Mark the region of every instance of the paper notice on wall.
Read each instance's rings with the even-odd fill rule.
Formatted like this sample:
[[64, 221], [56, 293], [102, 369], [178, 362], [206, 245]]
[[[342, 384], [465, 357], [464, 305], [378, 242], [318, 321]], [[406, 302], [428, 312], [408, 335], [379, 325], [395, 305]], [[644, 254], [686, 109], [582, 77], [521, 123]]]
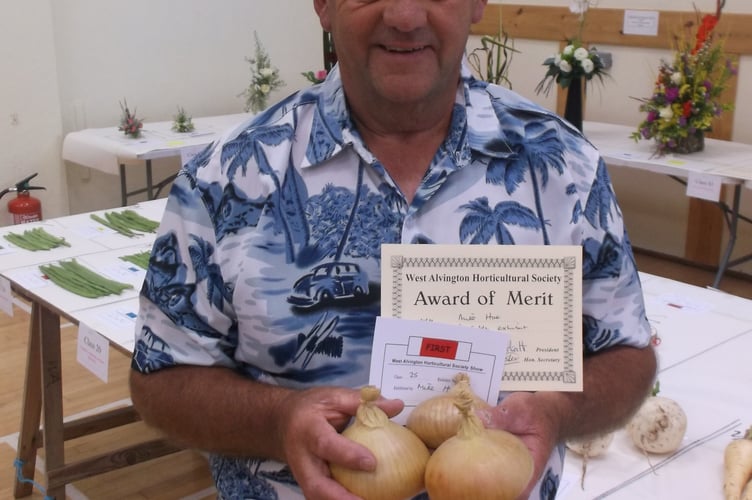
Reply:
[[659, 11], [628, 10], [624, 10], [623, 34], [628, 35], [658, 36], [659, 15]]

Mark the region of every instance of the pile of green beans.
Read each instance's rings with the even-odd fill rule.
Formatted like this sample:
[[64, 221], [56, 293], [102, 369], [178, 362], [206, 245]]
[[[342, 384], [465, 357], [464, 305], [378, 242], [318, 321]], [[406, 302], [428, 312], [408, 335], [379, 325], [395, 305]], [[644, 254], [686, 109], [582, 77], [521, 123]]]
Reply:
[[139, 232], [144, 233], [148, 232], [152, 233], [156, 231], [160, 223], [147, 218], [130, 209], [127, 209], [119, 212], [117, 211], [105, 212], [103, 217], [93, 214], [89, 215], [92, 219], [109, 228], [127, 237], [133, 237], [138, 236]]
[[12, 233], [4, 234], [5, 239], [15, 245], [26, 250], [32, 251], [49, 250], [62, 246], [71, 246], [64, 238], [54, 236], [41, 227], [37, 227], [23, 232], [22, 234]]
[[87, 268], [74, 259], [69, 261], [60, 261], [56, 264], [40, 265], [39, 269], [55, 284], [75, 294], [89, 298], [97, 298], [113, 294], [118, 295], [127, 289], [134, 289], [132, 285], [109, 279]]
[[120, 259], [124, 261], [132, 263], [138, 266], [143, 269], [147, 269], [151, 253], [148, 251], [144, 251], [138, 253], [129, 255], [121, 256]]

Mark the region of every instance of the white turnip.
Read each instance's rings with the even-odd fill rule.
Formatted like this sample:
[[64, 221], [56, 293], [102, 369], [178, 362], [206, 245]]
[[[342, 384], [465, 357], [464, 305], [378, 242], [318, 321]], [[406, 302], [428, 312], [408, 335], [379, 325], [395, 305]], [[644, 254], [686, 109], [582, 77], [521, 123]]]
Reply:
[[613, 440], [614, 436], [613, 432], [606, 433], [567, 440], [566, 443], [567, 448], [582, 457], [581, 487], [584, 491], [584, 483], [589, 459], [602, 455], [607, 451]]
[[627, 425], [627, 431], [634, 444], [640, 449], [648, 453], [663, 454], [670, 453], [678, 449], [685, 435], [687, 426], [687, 417], [681, 406], [675, 401], [669, 398], [657, 395], [658, 384], [652, 395], [647, 398], [640, 408]]

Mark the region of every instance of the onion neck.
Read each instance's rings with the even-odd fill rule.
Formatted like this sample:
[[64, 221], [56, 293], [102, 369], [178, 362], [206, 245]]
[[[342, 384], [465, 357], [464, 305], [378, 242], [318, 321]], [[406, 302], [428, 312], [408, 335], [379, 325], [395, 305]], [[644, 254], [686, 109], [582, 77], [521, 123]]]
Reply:
[[463, 419], [458, 430], [457, 435], [460, 439], [474, 439], [479, 437], [486, 430], [481, 420], [473, 413], [463, 414]]
[[383, 411], [372, 403], [370, 402], [364, 402], [358, 407], [356, 414], [356, 419], [364, 426], [370, 428], [377, 428], [384, 427], [387, 423], [389, 419]]

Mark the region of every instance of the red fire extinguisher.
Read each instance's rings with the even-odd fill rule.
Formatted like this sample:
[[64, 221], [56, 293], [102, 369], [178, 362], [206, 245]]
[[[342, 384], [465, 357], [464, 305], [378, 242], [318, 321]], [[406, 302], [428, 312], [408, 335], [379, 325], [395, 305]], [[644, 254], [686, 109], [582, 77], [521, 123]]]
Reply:
[[30, 176], [17, 183], [14, 187], [4, 189], [0, 194], [0, 198], [10, 192], [18, 192], [17, 197], [11, 200], [8, 204], [8, 210], [11, 216], [11, 224], [15, 224], [28, 223], [42, 220], [42, 209], [40, 200], [30, 195], [29, 191], [37, 189], [46, 189], [45, 187], [37, 186], [30, 186], [28, 182], [38, 174], [35, 173]]

